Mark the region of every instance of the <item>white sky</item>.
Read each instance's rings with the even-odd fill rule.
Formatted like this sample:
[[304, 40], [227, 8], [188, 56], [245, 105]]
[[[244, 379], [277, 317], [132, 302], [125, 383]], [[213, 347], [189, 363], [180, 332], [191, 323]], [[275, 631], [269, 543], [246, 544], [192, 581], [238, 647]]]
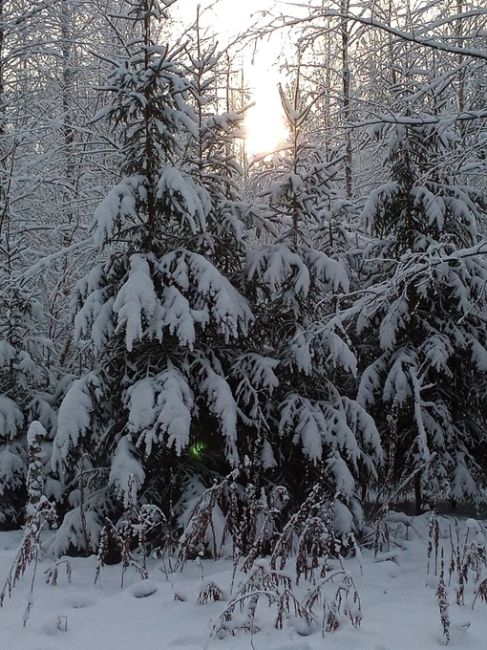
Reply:
[[[281, 40], [277, 37], [270, 41], [260, 42], [255, 53], [253, 48], [249, 47], [248, 58], [243, 57], [244, 73], [255, 104], [247, 113], [245, 123], [247, 134], [246, 142], [249, 153], [260, 154], [272, 150], [286, 137], [286, 132], [278, 89], [280, 76], [277, 64]], [[209, 0], [181, 0], [175, 4], [174, 15], [186, 22], [191, 22], [195, 17], [198, 4], [204, 9], [213, 5], [204, 16], [202, 24], [209, 25], [216, 35], [220, 37], [220, 43], [224, 45], [240, 32], [244, 31], [258, 19], [252, 14], [270, 9], [276, 4], [275, 0], [220, 0], [216, 3]]]
[[226, 36], [233, 35], [245, 29], [251, 22], [251, 17], [252, 13], [265, 10], [270, 8], [275, 4], [274, 0], [221, 0], [216, 3], [211, 0], [179, 0], [175, 6], [175, 13], [180, 15], [185, 20], [191, 20], [196, 14], [196, 9], [199, 4], [204, 9], [212, 5], [216, 5], [211, 10], [211, 24], [216, 33], [223, 34]]

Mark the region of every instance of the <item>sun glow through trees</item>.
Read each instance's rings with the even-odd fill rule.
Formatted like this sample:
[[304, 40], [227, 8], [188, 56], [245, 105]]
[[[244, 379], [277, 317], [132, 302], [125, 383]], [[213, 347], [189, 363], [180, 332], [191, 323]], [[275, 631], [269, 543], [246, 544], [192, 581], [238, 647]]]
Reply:
[[[278, 90], [280, 76], [276, 66], [280, 50], [279, 38], [273, 40], [259, 41], [256, 45], [252, 42], [240, 52], [251, 107], [247, 111], [244, 122], [245, 148], [250, 157], [272, 153], [286, 140], [288, 133]], [[186, 0], [180, 6], [181, 17], [185, 23], [189, 21], [196, 15], [196, 8], [199, 3], [203, 11], [207, 10], [205, 22], [210, 21], [211, 27], [221, 39], [221, 43], [230, 42], [238, 31], [243, 31], [255, 21], [257, 12], [265, 11], [275, 3], [271, 0], [247, 0], [242, 3], [235, 3], [235, 0], [224, 0], [212, 5], [208, 2]]]
[[248, 110], [245, 121], [246, 147], [250, 155], [272, 153], [286, 140], [288, 133], [278, 90], [279, 75], [273, 66], [275, 53], [275, 49], [268, 46], [258, 51], [254, 63], [248, 70], [249, 85], [253, 106]]

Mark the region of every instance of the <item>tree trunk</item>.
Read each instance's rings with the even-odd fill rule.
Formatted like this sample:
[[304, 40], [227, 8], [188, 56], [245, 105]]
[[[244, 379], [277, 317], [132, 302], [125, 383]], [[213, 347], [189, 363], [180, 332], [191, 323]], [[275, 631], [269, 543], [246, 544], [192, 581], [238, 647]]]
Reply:
[[341, 0], [341, 47], [342, 69], [342, 89], [343, 95], [342, 99], [343, 109], [343, 124], [345, 128], [345, 189], [347, 198], [351, 197], [353, 189], [353, 178], [352, 174], [353, 160], [353, 154], [351, 136], [351, 131], [347, 127], [350, 121], [351, 94], [350, 74], [349, 51], [349, 26], [347, 16], [349, 12], [349, 0]]
[[422, 513], [423, 500], [422, 496], [421, 485], [421, 473], [417, 473], [414, 479], [415, 505], [416, 511], [417, 516]]

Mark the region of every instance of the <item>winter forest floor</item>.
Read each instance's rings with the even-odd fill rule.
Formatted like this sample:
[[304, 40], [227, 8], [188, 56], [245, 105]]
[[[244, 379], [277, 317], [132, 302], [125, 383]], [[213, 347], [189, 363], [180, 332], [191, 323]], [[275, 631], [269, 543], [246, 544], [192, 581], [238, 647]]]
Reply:
[[[341, 615], [338, 631], [321, 633], [322, 604], [314, 607], [316, 621], [309, 626], [292, 612], [284, 617], [282, 630], [275, 629], [276, 605], [269, 606], [261, 599], [257, 607], [255, 623], [261, 630], [253, 634], [239, 631], [234, 635], [212, 633], [221, 613], [231, 600], [232, 565], [230, 560], [189, 562], [182, 573], [166, 575], [159, 560], [151, 560], [149, 580], [141, 582], [136, 573], [128, 570], [124, 588], [120, 589], [121, 565], [103, 567], [98, 585], [94, 584], [96, 558], [71, 558], [72, 580], [68, 583], [62, 566], [57, 586], [48, 586], [43, 572], [53, 564], [45, 558], [37, 569], [33, 605], [26, 628], [22, 623], [32, 576], [30, 568], [0, 610], [0, 650], [132, 650], [199, 649], [312, 650], [326, 648], [330, 650], [432, 650], [445, 645], [436, 595], [438, 579], [427, 575], [428, 516], [411, 519], [407, 541], [400, 524], [396, 533], [397, 543], [374, 559], [374, 551], [363, 549], [361, 562], [358, 557], [344, 560], [344, 567], [351, 575], [360, 596], [363, 618], [359, 627], [354, 627], [346, 617]], [[441, 518], [439, 548], [444, 547], [449, 608], [451, 647], [467, 650], [485, 650], [487, 634], [487, 605], [479, 598], [472, 610], [475, 588], [480, 584], [471, 573], [465, 589], [465, 606], [455, 604], [456, 573], [448, 586], [451, 543], [448, 532], [453, 519]], [[6, 577], [18, 547], [20, 533], [0, 533], [0, 573], [2, 580]], [[205, 585], [212, 582], [224, 592], [224, 600], [207, 604], [198, 604], [203, 572]], [[297, 588], [293, 583], [292, 592], [302, 603], [312, 583], [302, 581]], [[485, 542], [483, 529], [469, 533], [468, 543], [473, 542], [479, 546]], [[232, 594], [234, 598], [240, 583], [248, 578], [248, 574], [237, 574]], [[236, 626], [245, 619], [238, 609], [228, 625]], [[462, 547], [467, 523], [461, 522]], [[328, 598], [333, 599], [335, 591], [328, 585]], [[431, 563], [434, 574], [434, 551]]]

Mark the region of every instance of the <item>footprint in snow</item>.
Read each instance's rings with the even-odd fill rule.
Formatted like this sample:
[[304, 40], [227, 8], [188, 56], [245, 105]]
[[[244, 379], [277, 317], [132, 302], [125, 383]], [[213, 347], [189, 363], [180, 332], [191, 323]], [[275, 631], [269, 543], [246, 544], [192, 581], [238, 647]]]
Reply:
[[383, 573], [387, 576], [391, 578], [396, 578], [399, 573], [399, 566], [393, 561], [388, 560], [380, 563], [379, 565]]
[[81, 593], [75, 593], [67, 597], [66, 601], [68, 605], [75, 609], [80, 609], [88, 607], [96, 603], [96, 599], [93, 598], [85, 594]]
[[46, 635], [51, 636], [55, 636], [66, 630], [60, 628], [60, 623], [58, 619], [55, 619], [50, 619], [42, 624], [40, 628], [42, 632]]
[[292, 644], [281, 645], [270, 648], [270, 650], [311, 650], [311, 647], [309, 643], [290, 643]]
[[193, 645], [200, 648], [202, 643], [202, 638], [203, 638], [201, 634], [197, 635], [189, 635], [173, 640], [168, 643], [168, 647], [182, 648], [187, 649]]

